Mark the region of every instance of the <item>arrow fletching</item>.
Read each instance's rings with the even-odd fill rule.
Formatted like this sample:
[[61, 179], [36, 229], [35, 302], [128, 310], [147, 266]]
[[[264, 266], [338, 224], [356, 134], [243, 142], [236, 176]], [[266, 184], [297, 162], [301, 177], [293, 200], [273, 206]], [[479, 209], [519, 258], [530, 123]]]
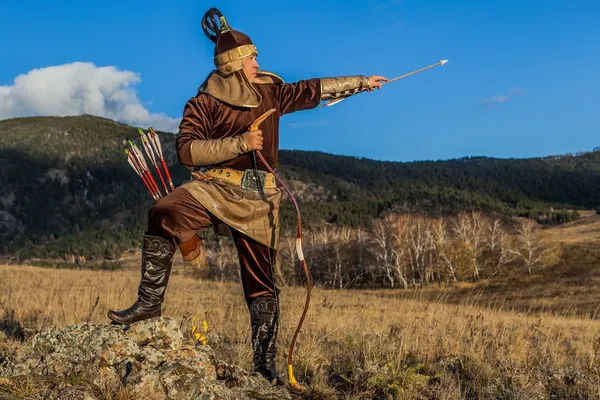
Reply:
[[148, 166], [143, 155], [137, 146], [131, 141], [129, 141], [133, 154], [135, 155], [143, 169], [144, 170], [148, 170]]
[[150, 127], [149, 130], [149, 135], [152, 143], [160, 159], [164, 158], [161, 145], [160, 140], [158, 136], [152, 127]]
[[162, 150], [160, 139], [152, 127], [148, 128], [151, 143], [154, 147], [158, 156], [164, 171], [167, 178], [167, 181], [171, 190], [171, 191], [175, 190], [170, 173], [165, 162]]
[[146, 136], [142, 128], [138, 128], [138, 131], [140, 134], [145, 151], [154, 167], [166, 193], [170, 192], [169, 191], [163, 177], [157, 164], [156, 159], [153, 148], [150, 141]]
[[138, 130], [140, 134], [143, 147], [146, 154], [150, 160], [153, 165], [156, 166], [156, 159], [152, 148], [148, 142], [148, 140], [142, 128], [138, 128]]
[[346, 97], [343, 97], [338, 99], [332, 100], [324, 104], [323, 106], [328, 107], [332, 106], [339, 103], [340, 102], [346, 99]]
[[135, 164], [128, 150], [125, 150], [125, 152], [127, 156], [127, 160], [129, 164], [140, 177], [142, 175], [138, 168]]

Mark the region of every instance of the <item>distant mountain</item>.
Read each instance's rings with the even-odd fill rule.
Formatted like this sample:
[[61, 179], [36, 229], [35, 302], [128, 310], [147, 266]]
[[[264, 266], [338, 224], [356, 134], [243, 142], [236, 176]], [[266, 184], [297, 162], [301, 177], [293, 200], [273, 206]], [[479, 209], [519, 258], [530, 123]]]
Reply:
[[[127, 163], [124, 151], [129, 138], [139, 144], [137, 129], [108, 119], [85, 115], [77, 117], [31, 117], [0, 121], [0, 254], [20, 254], [21, 258], [55, 256], [77, 253], [89, 257], [99, 256], [112, 257], [125, 249], [137, 246], [147, 220], [147, 212], [152, 202], [144, 187]], [[368, 225], [373, 218], [388, 210], [434, 214], [451, 214], [464, 209], [479, 209], [502, 215], [553, 215], [550, 210], [600, 208], [600, 150], [590, 152], [552, 157], [521, 159], [505, 159], [470, 157], [446, 161], [388, 162], [305, 151], [281, 151], [279, 170], [301, 204], [304, 225], [312, 225], [326, 222], [353, 225]], [[174, 147], [175, 135], [158, 131], [174, 182], [177, 186], [190, 177], [188, 171], [178, 164]], [[282, 211], [283, 228], [295, 228], [295, 215], [291, 202], [286, 201]]]

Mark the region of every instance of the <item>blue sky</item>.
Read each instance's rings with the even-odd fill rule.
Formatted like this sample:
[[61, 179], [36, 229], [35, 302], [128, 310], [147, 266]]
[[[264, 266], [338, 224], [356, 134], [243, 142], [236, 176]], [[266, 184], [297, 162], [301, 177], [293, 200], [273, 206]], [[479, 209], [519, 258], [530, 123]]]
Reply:
[[[64, 88], [60, 80], [41, 74], [27, 85], [14, 79], [33, 70], [79, 62], [91, 63], [97, 68], [112, 66], [112, 71], [131, 71], [136, 77], [112, 99], [133, 95], [139, 103], [137, 111], [179, 119], [184, 105], [211, 70], [213, 46], [200, 29], [201, 16], [213, 5], [221, 10], [234, 28], [247, 33], [258, 47], [260, 68], [280, 74], [287, 82], [308, 78], [360, 74], [393, 77], [447, 58], [449, 63], [385, 86], [380, 92], [361, 94], [332, 107], [320, 108], [284, 116], [281, 122], [281, 148], [302, 149], [394, 161], [431, 160], [480, 155], [495, 157], [530, 157], [591, 150], [600, 145], [600, 1], [451, 1], [447, 0], [281, 1], [119, 1], [107, 0], [102, 2], [17, 0], [0, 2], [0, 46], [3, 56], [0, 65], [0, 112], [5, 105], [4, 119], [20, 113], [70, 112], [80, 95], [69, 97], [63, 108], [34, 107], [28, 97], [39, 90], [49, 102]], [[92, 92], [106, 93], [106, 81]]]

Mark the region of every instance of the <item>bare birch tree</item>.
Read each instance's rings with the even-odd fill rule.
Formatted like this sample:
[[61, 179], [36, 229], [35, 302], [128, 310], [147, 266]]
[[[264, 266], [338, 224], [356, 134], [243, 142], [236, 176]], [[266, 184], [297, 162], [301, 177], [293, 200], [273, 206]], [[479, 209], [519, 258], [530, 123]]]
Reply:
[[[370, 262], [368, 250], [368, 242], [370, 238], [365, 230], [358, 228], [351, 246], [355, 275], [352, 280], [357, 280], [363, 285], [365, 280], [369, 278], [374, 282], [377, 274]], [[366, 275], [370, 275], [366, 279]]]
[[393, 248], [392, 252], [393, 256], [393, 272], [394, 276], [405, 289], [408, 288], [408, 281], [406, 275], [406, 270], [405, 265], [407, 264], [406, 259], [407, 254], [405, 240], [406, 220], [406, 216], [396, 216], [396, 215], [388, 218], [393, 240], [392, 238]]
[[542, 240], [535, 222], [530, 219], [525, 219], [520, 221], [516, 231], [517, 231], [517, 240], [518, 244], [517, 249], [512, 252], [522, 259], [529, 274], [531, 277], [533, 268], [541, 263], [545, 254], [548, 250], [545, 244]]
[[390, 217], [383, 219], [379, 219], [374, 222], [373, 228], [371, 252], [375, 258], [378, 267], [389, 281], [392, 288], [395, 286], [395, 273], [397, 258], [397, 254], [394, 241], [395, 241], [393, 229], [393, 224], [392, 219]]
[[503, 232], [500, 218], [493, 218], [488, 225], [488, 245], [491, 251], [495, 251], [498, 246], [502, 244], [502, 238]]
[[452, 245], [451, 238], [448, 231], [446, 221], [441, 217], [432, 223], [432, 228], [431, 232], [432, 238], [432, 244], [435, 249], [438, 259], [446, 274], [452, 281], [456, 282], [458, 281], [457, 270], [453, 260], [450, 254], [450, 249]]
[[486, 268], [488, 269], [487, 280], [488, 281], [499, 273], [503, 267], [514, 260], [516, 256], [512, 248], [512, 241], [510, 236], [503, 229], [500, 219], [495, 218], [490, 223], [488, 227], [489, 236], [487, 242], [487, 248], [488, 252], [486, 262]]
[[344, 287], [344, 282], [350, 268], [350, 255], [348, 250], [348, 246], [351, 236], [351, 229], [347, 227], [342, 227], [331, 230], [329, 246], [329, 258], [328, 262], [332, 264], [334, 273], [332, 281], [332, 286], [337, 284], [338, 287], [341, 291]]
[[480, 255], [485, 239], [486, 230], [489, 222], [481, 212], [473, 211], [471, 213], [461, 212], [454, 220], [454, 230], [458, 238], [463, 244], [467, 251], [473, 280], [476, 281], [480, 279]]
[[433, 280], [432, 271], [432, 261], [431, 256], [432, 244], [432, 238], [429, 220], [420, 216], [406, 216], [405, 221], [404, 238], [403, 242], [405, 246], [406, 254], [406, 258], [410, 266], [411, 272], [411, 278], [413, 285], [416, 285], [417, 281], [421, 284], [428, 284]]

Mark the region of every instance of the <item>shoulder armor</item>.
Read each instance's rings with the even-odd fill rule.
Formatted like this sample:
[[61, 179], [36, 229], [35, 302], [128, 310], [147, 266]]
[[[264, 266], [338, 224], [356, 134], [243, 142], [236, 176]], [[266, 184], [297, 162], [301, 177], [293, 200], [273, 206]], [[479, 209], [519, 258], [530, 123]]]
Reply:
[[285, 83], [283, 79], [283, 78], [276, 74], [271, 72], [260, 70], [259, 70], [255, 79], [254, 83], [257, 84], [281, 84]]

